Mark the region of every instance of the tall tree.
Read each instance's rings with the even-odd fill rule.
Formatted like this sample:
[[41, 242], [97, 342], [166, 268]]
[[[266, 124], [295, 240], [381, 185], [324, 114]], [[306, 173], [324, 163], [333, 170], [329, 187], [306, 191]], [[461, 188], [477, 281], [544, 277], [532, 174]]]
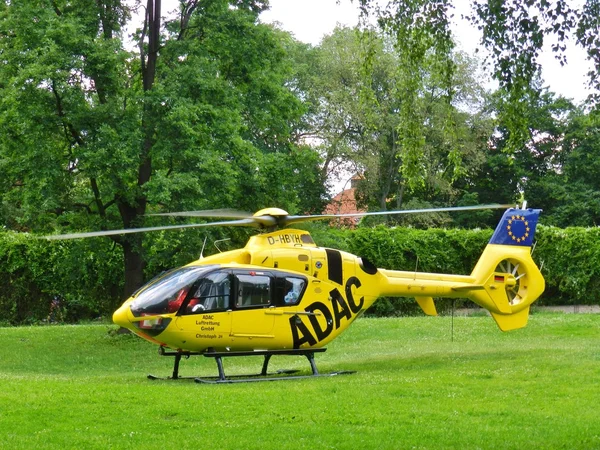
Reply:
[[[266, 0], [181, 0], [178, 18], [163, 22], [161, 0], [148, 0], [142, 7], [144, 20], [133, 36], [133, 46], [125, 43], [124, 28], [134, 12], [121, 0], [42, 0], [36, 2], [0, 1], [0, 126], [4, 131], [0, 137], [2, 217], [5, 225], [46, 232], [53, 228], [98, 229], [140, 226], [148, 210], [228, 207], [251, 208], [273, 202], [291, 210], [306, 208], [300, 188], [313, 188], [313, 195], [319, 198], [318, 182], [303, 176], [319, 163], [312, 149], [295, 145], [293, 127], [303, 113], [301, 103], [286, 84], [293, 74], [282, 34], [258, 22], [258, 15], [266, 6]], [[143, 282], [143, 237], [133, 235], [113, 238], [124, 250], [125, 294], [129, 294]], [[275, 174], [283, 180], [279, 190], [267, 179]]]
[[[446, 73], [440, 72], [439, 59], [434, 53], [425, 55], [418, 73], [418, 90], [413, 99], [406, 100], [401, 51], [385, 34], [348, 28], [338, 28], [314, 50], [313, 65], [307, 97], [312, 105], [312, 123], [324, 154], [325, 170], [338, 161], [351, 161], [355, 171], [363, 174], [359, 192], [364, 203], [369, 207], [384, 210], [391, 206], [398, 209], [406, 199], [416, 198], [433, 202], [446, 202], [454, 200], [459, 194], [454, 183], [460, 177], [473, 172], [482, 162], [482, 153], [492, 129], [490, 120], [482, 110], [484, 91], [476, 75], [476, 61], [462, 54], [453, 55], [453, 70], [450, 79], [450, 88], [456, 92], [451, 103], [446, 96]], [[402, 109], [409, 100], [414, 114], [410, 120], [419, 122], [420, 156], [415, 160], [405, 148], [410, 145], [404, 138], [409, 127]]]
[[[552, 49], [562, 65], [568, 62], [565, 52], [567, 40], [572, 39], [585, 49], [594, 68], [589, 74], [590, 85], [595, 91], [590, 100], [597, 105], [600, 98], [600, 0], [585, 0], [579, 7], [566, 0], [474, 0], [472, 4], [471, 23], [482, 31], [482, 43], [489, 52], [494, 77], [505, 93], [504, 97], [503, 120], [510, 131], [507, 151], [513, 151], [524, 145], [528, 139], [528, 127], [523, 118], [525, 114], [523, 99], [535, 92], [541, 70], [539, 56], [545, 43], [552, 40]], [[449, 22], [452, 11], [451, 0], [389, 0], [383, 8], [374, 0], [358, 0], [364, 16], [374, 15], [394, 30], [400, 43], [411, 43], [406, 38], [407, 32], [428, 36], [433, 48], [445, 55], [452, 44]], [[422, 52], [418, 46], [413, 48], [409, 45], [408, 50], [416, 62], [420, 60]]]
[[[391, 39], [398, 52], [398, 86], [403, 99], [398, 112], [400, 120], [398, 130], [398, 141], [401, 146], [403, 164], [400, 169], [407, 184], [412, 188], [423, 184], [423, 164], [425, 159], [423, 118], [419, 99], [425, 88], [426, 78], [424, 72], [435, 73], [438, 80], [437, 89], [449, 105], [453, 97], [452, 84], [454, 43], [449, 27], [449, 18], [450, 0], [403, 0], [391, 1], [383, 8], [374, 0], [359, 0], [363, 22], [368, 22], [371, 16], [375, 16], [379, 26]], [[460, 153], [453, 148], [449, 156], [454, 166], [458, 169], [461, 163]], [[443, 129], [452, 129], [451, 118]]]
[[[542, 88], [540, 93], [533, 92], [524, 99], [526, 105], [524, 118], [528, 127], [528, 139], [524, 146], [512, 152], [506, 151], [510, 134], [507, 124], [500, 119], [485, 151], [485, 162], [473, 176], [465, 180], [464, 191], [484, 202], [517, 201], [522, 197], [531, 204], [544, 210], [544, 223], [560, 226], [582, 225], [589, 226], [599, 223], [599, 202], [597, 176], [599, 167], [596, 163], [598, 138], [598, 115], [594, 112], [587, 112], [570, 101]], [[499, 119], [503, 117], [502, 110], [508, 104], [501, 98], [505, 93], [501, 89], [491, 96], [489, 107]]]
[[600, 155], [600, 121], [597, 112], [587, 113], [579, 109], [571, 108], [571, 110], [563, 109], [562, 128], [558, 139], [554, 147], [557, 156], [552, 159], [552, 163], [543, 177], [533, 177], [525, 184], [525, 195], [543, 208], [547, 223], [558, 226], [598, 226], [600, 222], [600, 183], [598, 178]]

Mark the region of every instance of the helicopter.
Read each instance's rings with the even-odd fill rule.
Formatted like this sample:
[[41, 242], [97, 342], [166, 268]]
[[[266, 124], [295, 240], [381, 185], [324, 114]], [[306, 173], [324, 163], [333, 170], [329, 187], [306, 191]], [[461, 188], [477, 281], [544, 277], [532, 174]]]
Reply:
[[[193, 378], [200, 383], [226, 383], [256, 381], [271, 381], [346, 374], [350, 371], [319, 373], [313, 356], [326, 350], [326, 345], [339, 336], [380, 297], [413, 297], [426, 315], [437, 316], [434, 297], [466, 298], [489, 311], [501, 331], [509, 331], [526, 326], [531, 304], [544, 292], [545, 280], [530, 254], [540, 210], [528, 208], [524, 202], [522, 206], [492, 205], [360, 213], [294, 216], [279, 208], [266, 208], [252, 214], [226, 210], [217, 210], [158, 214], [166, 216], [209, 217], [229, 220], [214, 222], [48, 236], [51, 240], [122, 234], [178, 228], [213, 226], [244, 226], [257, 228], [264, 232], [250, 237], [245, 247], [205, 257], [159, 275], [137, 290], [113, 315], [114, 323], [157, 345], [161, 355], [175, 357], [171, 379]], [[483, 208], [507, 208], [470, 275], [459, 275], [390, 270], [377, 267], [366, 258], [338, 250], [318, 247], [308, 231], [287, 227], [300, 222], [374, 215], [470, 210]], [[197, 355], [215, 358], [219, 375], [212, 377], [180, 377], [179, 372], [180, 359]], [[226, 376], [222, 358], [236, 356], [264, 356], [262, 370], [255, 374]], [[271, 356], [296, 355], [307, 357], [311, 367], [311, 375], [298, 375], [291, 371], [267, 372]]]

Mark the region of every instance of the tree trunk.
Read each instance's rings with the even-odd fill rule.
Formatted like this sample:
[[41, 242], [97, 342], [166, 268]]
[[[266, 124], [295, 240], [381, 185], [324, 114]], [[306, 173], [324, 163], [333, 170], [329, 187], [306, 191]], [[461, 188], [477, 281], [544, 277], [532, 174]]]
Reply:
[[143, 270], [145, 265], [141, 250], [141, 236], [131, 236], [122, 243], [123, 250], [125, 271], [125, 281], [124, 292], [125, 298], [129, 297], [143, 284], [144, 280]]
[[[141, 125], [143, 138], [141, 144], [138, 169], [137, 194], [135, 198], [135, 204], [120, 204], [119, 208], [125, 228], [139, 226], [139, 219], [143, 217], [146, 211], [147, 199], [143, 191], [143, 186], [151, 179], [152, 169], [151, 151], [155, 142], [155, 124], [153, 120], [153, 113], [151, 105], [146, 101], [143, 106]], [[151, 91], [154, 85], [160, 40], [160, 24], [161, 0], [148, 0], [142, 39], [140, 43], [140, 51], [144, 93]], [[145, 263], [142, 252], [142, 235], [134, 234], [123, 238], [120, 242], [123, 248], [125, 271], [125, 282], [124, 293], [127, 298], [143, 284]], [[144, 52], [143, 40], [147, 33], [148, 39], [148, 54]]]

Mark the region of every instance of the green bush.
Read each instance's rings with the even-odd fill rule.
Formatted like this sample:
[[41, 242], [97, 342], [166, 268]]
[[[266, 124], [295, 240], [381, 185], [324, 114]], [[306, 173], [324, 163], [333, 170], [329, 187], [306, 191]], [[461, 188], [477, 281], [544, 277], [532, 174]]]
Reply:
[[537, 244], [534, 250], [534, 258], [542, 268], [542, 272], [546, 281], [546, 290], [538, 305], [591, 305], [600, 303], [600, 228], [593, 228], [571, 227], [565, 229], [541, 226], [536, 235]]
[[3, 322], [12, 324], [35, 323], [50, 319], [59, 319], [73, 322], [82, 319], [94, 318], [106, 313], [115, 305], [114, 299], [122, 289], [121, 275], [122, 259], [108, 240], [92, 239], [83, 241], [47, 241], [33, 238], [28, 235], [9, 232], [0, 233], [0, 281], [2, 288], [0, 295], [0, 313]]
[[[105, 237], [79, 240], [51, 241], [36, 238], [30, 235], [11, 232], [0, 232], [0, 324], [32, 324], [55, 320], [59, 321], [74, 322], [108, 316], [123, 302], [123, 257], [121, 248]], [[147, 234], [144, 249], [146, 260], [146, 280], [165, 270], [186, 264], [198, 258], [202, 249], [205, 234], [191, 229], [187, 233], [177, 232]], [[219, 246], [223, 251], [239, 245], [247, 239], [247, 231], [239, 231], [233, 235], [235, 240], [224, 242]], [[218, 231], [209, 236], [204, 254], [208, 255], [218, 251], [211, 243], [223, 237]]]
[[[492, 230], [433, 229], [423, 230], [408, 228], [388, 228], [380, 226], [373, 228], [360, 228], [356, 230], [337, 230], [328, 238], [327, 246], [344, 250], [369, 259], [378, 267], [396, 270], [415, 270], [431, 272], [470, 274], [492, 234]], [[600, 303], [600, 228], [583, 228], [575, 227], [563, 229], [539, 225], [536, 235], [536, 245], [533, 250], [533, 258], [541, 268], [546, 282], [546, 290], [535, 305], [542, 306], [569, 305], [578, 304], [587, 305]], [[381, 299], [366, 313], [372, 315], [403, 315], [420, 313], [420, 309], [413, 299]], [[439, 312], [451, 310], [452, 302], [435, 300]], [[473, 305], [465, 300], [457, 300], [454, 306], [459, 307]], [[322, 244], [315, 235], [315, 242]], [[341, 234], [338, 240], [331, 239]]]
[[[110, 315], [123, 300], [123, 265], [121, 249], [107, 238], [66, 241], [48, 241], [13, 232], [0, 232], [0, 324], [38, 323], [50, 320], [74, 322]], [[397, 270], [469, 274], [492, 234], [492, 230], [484, 230], [388, 228], [382, 226], [352, 230], [332, 228], [317, 224], [307, 227], [318, 245], [343, 250], [369, 259], [378, 267]], [[559, 228], [538, 226], [534, 256], [546, 279], [546, 291], [536, 305], [598, 304], [600, 300], [600, 228]], [[212, 242], [230, 236], [233, 240], [221, 242], [218, 248], [226, 250], [243, 246], [251, 231], [239, 229], [216, 229], [148, 234], [144, 245], [147, 280], [163, 270], [185, 264], [199, 257], [206, 236], [205, 256], [217, 252]], [[367, 314], [374, 315], [400, 315], [415, 314], [420, 311], [414, 299], [379, 299]], [[452, 301], [436, 301], [438, 311], [450, 310]], [[464, 301], [456, 301], [457, 307], [471, 304]]]

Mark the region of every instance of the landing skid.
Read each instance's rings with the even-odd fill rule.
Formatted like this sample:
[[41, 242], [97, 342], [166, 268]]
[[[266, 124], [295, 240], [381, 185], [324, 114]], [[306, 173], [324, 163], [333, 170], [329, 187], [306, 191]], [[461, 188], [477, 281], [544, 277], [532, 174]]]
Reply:
[[[261, 381], [256, 378], [263, 377], [277, 377], [277, 376], [293, 374], [299, 372], [299, 370], [277, 370], [279, 371], [262, 374], [264, 373], [237, 375], [231, 375], [226, 377], [225, 382], [255, 381]], [[151, 380], [193, 380], [199, 383], [206, 383], [213, 384], [220, 381], [220, 376], [209, 376], [200, 378], [195, 376], [177, 376], [176, 378], [171, 376], [167, 377], [161, 377], [150, 374], [146, 377]], [[289, 377], [279, 377], [284, 379]]]
[[339, 375], [356, 373], [353, 371], [341, 371], [335, 372], [320, 374], [291, 376], [258, 376], [246, 378], [242, 378], [228, 377], [224, 379], [217, 379], [219, 378], [212, 379], [204, 377], [195, 379], [195, 383], [206, 384], [222, 384], [226, 383], [228, 384], [239, 383], [260, 382], [273, 381], [294, 380], [321, 377], [329, 377]]
[[[158, 352], [163, 356], [174, 356], [175, 359], [172, 376], [167, 378], [163, 378], [152, 375], [147, 375], [150, 380], [163, 379], [193, 379], [196, 383], [209, 384], [275, 381], [321, 377], [329, 377], [339, 375], [356, 373], [353, 371], [343, 371], [327, 373], [323, 374], [319, 373], [314, 360], [314, 353], [326, 352], [326, 348], [318, 349], [305, 349], [246, 351], [228, 352], [216, 352], [211, 350], [204, 352], [189, 352], [185, 351], [173, 352], [166, 352], [162, 346]], [[182, 357], [198, 356], [197, 355], [214, 358], [217, 365], [218, 375], [210, 377], [183, 377], [179, 376], [179, 365]], [[261, 372], [256, 374], [226, 376], [223, 365], [222, 358], [235, 356], [264, 356], [263, 366]], [[292, 375], [299, 370], [281, 370], [269, 373], [268, 367], [271, 357], [277, 355], [296, 355], [305, 356], [311, 365], [312, 375]]]

